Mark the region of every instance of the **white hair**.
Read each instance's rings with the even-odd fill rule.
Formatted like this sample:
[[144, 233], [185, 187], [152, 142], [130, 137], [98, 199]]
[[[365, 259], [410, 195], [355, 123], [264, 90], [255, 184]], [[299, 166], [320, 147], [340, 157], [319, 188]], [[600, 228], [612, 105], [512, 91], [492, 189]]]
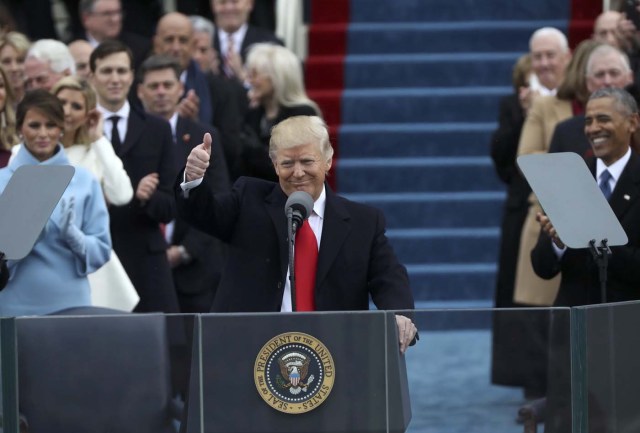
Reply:
[[607, 44], [603, 44], [594, 49], [591, 53], [588, 58], [586, 69], [586, 75], [589, 76], [592, 74], [593, 64], [596, 58], [602, 57], [606, 56], [610, 54], [618, 54], [621, 68], [624, 73], [631, 71], [629, 59], [627, 55], [623, 52], [615, 47]]
[[208, 19], [198, 15], [190, 15], [189, 18], [191, 22], [192, 26], [194, 32], [204, 32], [208, 34], [213, 38], [215, 31], [215, 27], [212, 21]]
[[34, 58], [40, 61], [49, 63], [51, 70], [57, 73], [60, 73], [68, 69], [72, 75], [75, 75], [76, 71], [74, 58], [66, 45], [59, 41], [51, 39], [40, 39], [31, 46], [27, 54], [26, 58]]
[[544, 27], [535, 31], [530, 38], [529, 43], [530, 50], [535, 39], [542, 37], [552, 36], [556, 40], [559, 45], [562, 52], [568, 52], [569, 50], [568, 42], [565, 34], [556, 28], [552, 27]]

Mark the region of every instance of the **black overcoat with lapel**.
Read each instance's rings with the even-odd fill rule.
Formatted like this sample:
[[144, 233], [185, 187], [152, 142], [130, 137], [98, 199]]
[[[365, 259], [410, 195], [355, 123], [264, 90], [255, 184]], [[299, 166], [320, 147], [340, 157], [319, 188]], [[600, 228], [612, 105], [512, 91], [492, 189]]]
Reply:
[[[227, 249], [223, 242], [203, 232], [192, 227], [178, 216], [175, 220], [174, 230], [171, 240], [172, 245], [183, 245], [191, 257], [191, 262], [172, 268], [174, 281], [182, 313], [208, 312], [220, 278], [227, 254]], [[208, 132], [212, 134], [212, 151], [211, 164], [207, 171], [207, 177], [211, 180], [208, 184], [215, 192], [226, 192], [230, 191], [229, 175], [220, 136], [216, 128], [199, 123], [187, 118], [178, 117], [176, 128], [176, 166], [176, 176], [186, 164], [186, 160], [191, 150], [202, 142], [204, 134]]]
[[[179, 214], [196, 227], [215, 236], [229, 244], [229, 257], [211, 311], [224, 312], [280, 312], [287, 272], [288, 252], [286, 220], [284, 206], [287, 198], [279, 184], [254, 178], [241, 177], [234, 185], [230, 194], [213, 194], [204, 184], [190, 191], [186, 199], [179, 186], [175, 186]], [[414, 303], [406, 270], [398, 261], [386, 237], [384, 218], [379, 210], [349, 201], [335, 194], [326, 185], [326, 205], [317, 267], [315, 299], [317, 311], [368, 310], [369, 295], [379, 309], [413, 309]]]
[[550, 144], [549, 153], [564, 152], [572, 152], [580, 155], [584, 158], [588, 158], [593, 157], [593, 151], [584, 131], [585, 119], [585, 115], [577, 115], [561, 122], [556, 125]]

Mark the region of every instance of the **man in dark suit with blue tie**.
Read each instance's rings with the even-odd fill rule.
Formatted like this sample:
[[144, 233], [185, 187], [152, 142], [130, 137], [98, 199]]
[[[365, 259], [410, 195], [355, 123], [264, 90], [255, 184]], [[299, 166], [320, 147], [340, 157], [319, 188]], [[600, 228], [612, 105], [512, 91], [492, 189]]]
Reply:
[[[640, 171], [640, 157], [630, 148], [631, 138], [639, 125], [638, 107], [634, 98], [623, 89], [606, 87], [593, 92], [586, 106], [584, 125], [584, 132], [594, 154], [585, 160], [628, 237], [628, 245], [611, 247], [611, 255], [608, 259], [606, 302], [616, 302], [640, 299]], [[560, 287], [554, 305], [567, 307], [602, 303], [599, 268], [589, 249], [573, 249], [565, 247], [548, 216], [537, 214], [541, 230], [538, 241], [531, 254], [533, 269], [542, 278], [551, 278], [562, 271]], [[570, 343], [569, 326], [558, 316], [555, 329], [550, 334], [545, 431], [551, 433], [571, 431], [571, 374], [567, 367], [570, 363]], [[593, 420], [599, 423], [602, 419], [594, 415]]]
[[[241, 176], [230, 193], [212, 192], [206, 172], [211, 162], [211, 137], [207, 133], [202, 144], [192, 150], [176, 191], [179, 215], [199, 229], [220, 239], [229, 245], [229, 256], [212, 308], [215, 312], [262, 312], [293, 311], [293, 305], [288, 270], [287, 220], [284, 209], [288, 197], [295, 191], [306, 191], [315, 202], [307, 223], [313, 234], [313, 247], [317, 248], [310, 268], [317, 266], [309, 288], [311, 292], [299, 293], [300, 285], [296, 283], [295, 298], [307, 296], [309, 311], [368, 310], [369, 296], [380, 310], [412, 310], [414, 303], [406, 270], [398, 261], [385, 235], [384, 217], [379, 210], [347, 200], [332, 192], [324, 180], [331, 166], [333, 153], [326, 124], [317, 116], [294, 116], [280, 123], [272, 131], [270, 153], [279, 183]], [[405, 315], [397, 315], [400, 350], [404, 352], [418, 330]]]
[[90, 55], [90, 80], [96, 91], [99, 109], [105, 120], [105, 135], [110, 139], [130, 178], [135, 192], [134, 198], [127, 206], [110, 206], [111, 234], [114, 248], [140, 297], [136, 310], [140, 312], [159, 311], [170, 313], [178, 313], [178, 305], [168, 261], [165, 253], [167, 246], [159, 225], [170, 222], [175, 217], [175, 202], [172, 191], [172, 184], [175, 173], [173, 141], [169, 124], [164, 120], [146, 113], [128, 103], [127, 95], [133, 82], [133, 58], [130, 50], [122, 42], [112, 40], [101, 43]]
[[[212, 145], [212, 163], [207, 172], [213, 190], [222, 192], [230, 189], [228, 172], [218, 131], [213, 127], [180, 115], [178, 111], [178, 103], [183, 93], [183, 85], [179, 79], [181, 71], [180, 64], [172, 57], [161, 55], [153, 55], [144, 61], [138, 72], [138, 86], [137, 93], [146, 111], [163, 118], [169, 122], [174, 138], [175, 171], [174, 177], [183, 169], [190, 151], [199, 144], [205, 133], [210, 133], [214, 138]], [[226, 257], [226, 246], [220, 241], [188, 225], [185, 221], [178, 217], [167, 228], [165, 235], [169, 245], [167, 249], [167, 258], [171, 266], [181, 312], [186, 313], [198, 313], [211, 311], [210, 310]]]
[[[633, 97], [625, 90], [614, 88], [603, 88], [593, 93], [586, 106], [584, 131], [591, 145], [594, 156], [586, 161], [629, 239], [628, 245], [612, 247], [608, 265], [607, 284], [607, 302], [634, 300], [640, 299], [640, 255], [638, 251], [640, 244], [640, 158], [630, 147], [631, 137], [638, 127], [639, 122], [637, 105]], [[547, 216], [539, 214], [538, 219], [542, 229], [538, 242], [531, 255], [534, 270], [541, 278], [551, 278], [562, 271], [562, 278], [558, 295], [555, 301], [555, 306], [573, 306], [601, 303], [598, 268], [588, 249], [567, 249], [558, 236], [553, 225]]]

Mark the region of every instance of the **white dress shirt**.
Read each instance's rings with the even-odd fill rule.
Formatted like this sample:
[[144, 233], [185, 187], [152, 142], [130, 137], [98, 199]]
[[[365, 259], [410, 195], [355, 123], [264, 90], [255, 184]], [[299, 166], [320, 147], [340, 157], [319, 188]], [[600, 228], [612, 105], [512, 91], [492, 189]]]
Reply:
[[119, 116], [117, 127], [121, 143], [124, 144], [126, 138], [128, 118], [130, 114], [130, 106], [128, 101], [125, 101], [122, 107], [116, 112], [111, 112], [99, 104], [97, 104], [97, 110], [102, 114], [105, 121], [104, 124], [104, 133], [110, 142], [114, 142], [112, 140], [111, 134], [113, 126], [113, 121], [108, 119], [112, 116]]
[[219, 28], [218, 31], [218, 37], [220, 44], [220, 54], [224, 59], [224, 57], [228, 51], [228, 40], [230, 36], [233, 41], [233, 51], [238, 54], [240, 54], [241, 47], [249, 26], [245, 23], [237, 30], [233, 33], [229, 33]]
[[596, 178], [599, 184], [602, 173], [607, 169], [611, 175], [609, 180], [609, 184], [611, 191], [614, 191], [616, 184], [628, 162], [631, 156], [631, 148], [629, 148], [623, 157], [622, 157], [609, 166], [606, 166], [604, 162], [599, 158], [596, 161]]

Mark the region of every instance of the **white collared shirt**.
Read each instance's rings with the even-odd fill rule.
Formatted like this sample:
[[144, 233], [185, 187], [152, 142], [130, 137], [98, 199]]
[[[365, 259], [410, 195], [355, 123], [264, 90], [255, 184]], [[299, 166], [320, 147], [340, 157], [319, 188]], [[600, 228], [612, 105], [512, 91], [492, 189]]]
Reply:
[[233, 40], [233, 47], [235, 53], [240, 54], [241, 47], [249, 26], [245, 23], [237, 30], [234, 33], [230, 34], [219, 28], [218, 29], [218, 37], [220, 44], [220, 54], [223, 58], [225, 56], [228, 50], [228, 39], [230, 35]]
[[175, 143], [177, 143], [177, 135], [176, 137], [177, 126], [178, 114], [176, 111], [169, 120], [169, 122], [171, 129], [174, 142]]
[[92, 48], [96, 48], [100, 43], [99, 41], [95, 39], [92, 35], [87, 32], [86, 35], [87, 41], [91, 46]]
[[[310, 226], [316, 238], [318, 246], [318, 251], [320, 248], [320, 244], [323, 227], [325, 209], [326, 207], [326, 189], [324, 185], [319, 198], [314, 202], [312, 214], [308, 218]], [[292, 312], [290, 276], [288, 270], [287, 272], [281, 308], [281, 312]]]
[[557, 92], [557, 89], [549, 89], [541, 85], [538, 91], [539, 91], [540, 96], [555, 96]]
[[603, 161], [599, 157], [596, 161], [596, 179], [599, 185], [602, 173], [607, 169], [611, 175], [609, 180], [609, 184], [611, 191], [614, 191], [616, 184], [619, 179], [631, 156], [631, 148], [628, 149], [624, 156], [619, 159], [609, 166], [607, 167]]
[[116, 115], [120, 117], [117, 126], [121, 143], [125, 142], [127, 130], [128, 118], [130, 114], [130, 107], [129, 102], [125, 100], [125, 102], [121, 108], [116, 112], [111, 112], [99, 104], [97, 106], [98, 111], [102, 114], [105, 121], [104, 124], [104, 135], [112, 142], [111, 132], [113, 127], [113, 121], [108, 119], [112, 116]]

